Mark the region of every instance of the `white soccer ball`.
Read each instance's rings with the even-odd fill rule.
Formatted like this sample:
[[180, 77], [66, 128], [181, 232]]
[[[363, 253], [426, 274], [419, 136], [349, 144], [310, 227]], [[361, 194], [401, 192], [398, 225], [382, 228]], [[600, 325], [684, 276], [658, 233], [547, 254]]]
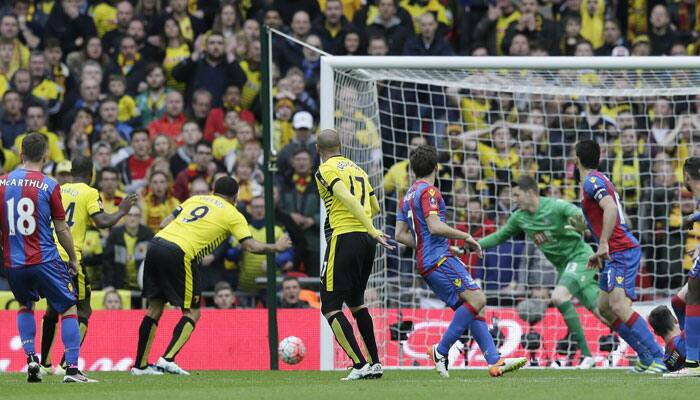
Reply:
[[283, 339], [279, 344], [278, 349], [278, 353], [281, 360], [288, 364], [293, 365], [298, 363], [302, 361], [305, 355], [306, 351], [305, 345], [301, 339], [295, 336], [290, 336]]

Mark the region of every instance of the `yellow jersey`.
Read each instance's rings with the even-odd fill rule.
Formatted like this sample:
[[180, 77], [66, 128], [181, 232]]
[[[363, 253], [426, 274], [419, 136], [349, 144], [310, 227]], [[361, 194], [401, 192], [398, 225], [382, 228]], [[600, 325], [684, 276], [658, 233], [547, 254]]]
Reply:
[[232, 151], [238, 150], [241, 147], [237, 138], [229, 138], [225, 136], [220, 136], [215, 138], [212, 144], [212, 152], [214, 159], [221, 161], [225, 157]]
[[181, 92], [185, 91], [185, 83], [177, 81], [172, 75], [172, 71], [177, 64], [191, 56], [191, 52], [187, 43], [183, 43], [177, 48], [166, 47], [165, 51], [165, 55], [162, 63], [166, 77], [166, 86]]
[[246, 82], [242, 88], [241, 99], [241, 106], [246, 109], [250, 109], [254, 104], [255, 99], [257, 98], [261, 88], [261, 73], [260, 69], [256, 70], [252, 70], [247, 60], [244, 60], [239, 63], [240, 67], [246, 75]]
[[94, 7], [93, 12], [93, 20], [99, 37], [101, 38], [108, 32], [117, 28], [116, 20], [117, 14], [117, 9], [108, 2], [103, 2]]
[[[48, 144], [48, 159], [56, 163], [64, 160], [65, 158], [58, 136], [54, 133], [43, 128], [38, 132], [44, 135], [47, 140]], [[22, 142], [27, 133], [23, 133], [16, 137], [14, 144], [18, 154], [21, 154], [22, 148]]]
[[143, 206], [144, 224], [150, 228], [156, 234], [160, 229], [160, 225], [163, 220], [175, 210], [180, 203], [179, 200], [171, 195], [168, 195], [163, 203], [156, 204], [153, 195], [149, 193], [144, 198]]
[[140, 116], [140, 111], [137, 106], [134, 98], [128, 95], [124, 95], [119, 99], [118, 104], [118, 121], [123, 122], [127, 122], [132, 119]]
[[176, 218], [155, 235], [176, 245], [184, 252], [186, 259], [199, 261], [205, 256], [209, 254], [232, 235], [240, 242], [252, 236], [247, 221], [239, 211], [230, 203], [221, 197], [214, 195], [198, 195], [188, 199], [175, 210]]
[[363, 224], [355, 218], [345, 205], [334, 197], [333, 192], [334, 185], [340, 182], [346, 186], [351, 194], [358, 200], [368, 218], [372, 220], [372, 213], [370, 197], [375, 195], [367, 173], [350, 160], [340, 155], [330, 157], [320, 165], [315, 177], [321, 199], [323, 199], [328, 217], [324, 227], [327, 239], [346, 233], [355, 232], [368, 232]]
[[[84, 243], [87, 230], [91, 222], [91, 216], [103, 212], [103, 210], [98, 191], [84, 183], [69, 183], [61, 186], [62, 201], [66, 214], [66, 222], [70, 229], [74, 247], [78, 261], [79, 263], [81, 259], [81, 252]], [[60, 256], [64, 261], [68, 261], [69, 258], [67, 253], [58, 242], [57, 238], [55, 237]]]

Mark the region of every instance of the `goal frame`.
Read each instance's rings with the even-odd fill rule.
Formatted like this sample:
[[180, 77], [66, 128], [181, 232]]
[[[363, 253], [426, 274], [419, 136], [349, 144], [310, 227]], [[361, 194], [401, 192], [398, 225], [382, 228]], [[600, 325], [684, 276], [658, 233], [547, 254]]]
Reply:
[[[322, 55], [320, 62], [320, 78], [319, 82], [320, 92], [320, 130], [334, 128], [335, 98], [335, 87], [336, 83], [334, 71], [338, 69], [354, 69], [368, 71], [375, 69], [424, 69], [463, 70], [467, 69], [504, 70], [522, 69], [533, 70], [582, 70], [586, 69], [601, 70], [657, 70], [700, 69], [700, 57], [683, 56], [673, 57], [656, 56], [646, 57], [529, 57], [515, 57], [509, 56], [497, 57], [441, 56], [332, 56]], [[320, 320], [320, 370], [334, 370], [334, 336], [322, 314]], [[321, 211], [320, 236], [325, 237], [323, 228], [326, 216], [324, 205], [321, 200]], [[322, 265], [326, 247], [325, 240], [320, 240], [320, 256]]]

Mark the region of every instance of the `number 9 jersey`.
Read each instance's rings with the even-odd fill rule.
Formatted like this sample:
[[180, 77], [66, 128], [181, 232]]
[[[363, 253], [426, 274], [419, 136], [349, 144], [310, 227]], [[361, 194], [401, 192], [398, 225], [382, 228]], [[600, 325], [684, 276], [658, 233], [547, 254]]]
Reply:
[[222, 198], [214, 195], [200, 195], [189, 198], [174, 211], [175, 218], [165, 228], [158, 232], [156, 236], [175, 244], [184, 252], [186, 259], [198, 262], [205, 256], [209, 254], [232, 235], [240, 242], [252, 236], [246, 220], [240, 212], [231, 204]]
[[13, 268], [46, 263], [60, 259], [53, 235], [52, 220], [65, 220], [65, 213], [61, 198], [60, 187], [57, 182], [38, 171], [31, 171], [23, 169], [17, 169], [8, 175], [0, 177], [0, 213], [3, 217], [1, 228], [3, 238], [4, 258], [5, 267]]

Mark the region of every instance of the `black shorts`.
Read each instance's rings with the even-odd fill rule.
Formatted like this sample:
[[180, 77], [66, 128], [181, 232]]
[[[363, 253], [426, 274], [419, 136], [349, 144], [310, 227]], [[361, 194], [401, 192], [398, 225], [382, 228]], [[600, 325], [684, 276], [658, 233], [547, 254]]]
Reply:
[[376, 241], [366, 233], [354, 232], [341, 234], [332, 238], [327, 248], [321, 272], [321, 297], [322, 307], [324, 312], [341, 309], [344, 301], [349, 307], [355, 307], [364, 304], [364, 292], [372, 270], [376, 251]]
[[155, 236], [151, 241], [145, 258], [142, 297], [150, 299], [165, 299], [172, 305], [183, 309], [198, 308], [201, 294], [198, 267], [192, 264], [192, 260], [187, 258], [181, 248], [173, 243]]

